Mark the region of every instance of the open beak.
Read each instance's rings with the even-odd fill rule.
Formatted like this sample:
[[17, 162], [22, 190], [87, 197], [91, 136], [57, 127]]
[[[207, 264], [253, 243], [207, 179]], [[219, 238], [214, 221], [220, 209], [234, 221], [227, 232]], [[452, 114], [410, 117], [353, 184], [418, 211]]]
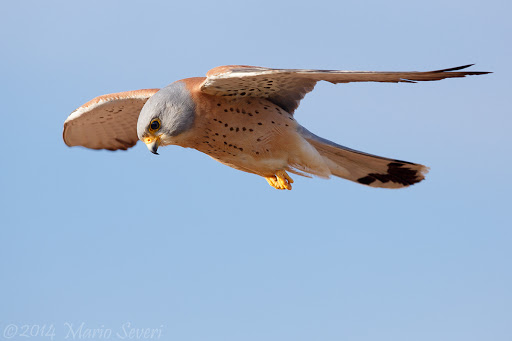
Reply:
[[149, 150], [154, 154], [159, 155], [157, 152], [160, 142], [160, 137], [158, 136], [147, 136], [149, 137], [145, 137], [144, 140], [143, 140]]

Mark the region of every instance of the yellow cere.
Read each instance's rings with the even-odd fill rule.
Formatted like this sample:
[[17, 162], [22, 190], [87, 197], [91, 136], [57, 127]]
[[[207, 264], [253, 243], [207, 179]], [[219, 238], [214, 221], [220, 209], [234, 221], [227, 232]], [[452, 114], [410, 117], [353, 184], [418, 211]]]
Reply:
[[143, 140], [145, 144], [149, 144], [155, 142], [153, 141], [158, 140], [158, 137], [152, 136], [147, 136], [149, 137], [145, 137]]

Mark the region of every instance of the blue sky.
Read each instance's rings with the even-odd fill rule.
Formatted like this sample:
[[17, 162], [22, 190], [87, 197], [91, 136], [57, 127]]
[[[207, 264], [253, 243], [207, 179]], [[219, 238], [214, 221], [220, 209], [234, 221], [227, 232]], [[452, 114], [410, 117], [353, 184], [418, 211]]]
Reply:
[[[0, 170], [0, 276], [0, 339], [23, 339], [22, 329], [54, 325], [55, 340], [74, 339], [68, 328], [112, 330], [111, 339], [121, 339], [123, 328], [158, 328], [164, 340], [358, 340], [465, 340], [509, 340], [512, 336], [511, 195], [510, 34], [510, 3], [505, 1], [433, 1], [425, 2], [398, 1], [296, 2], [170, 2], [164, 1], [4, 2], [0, 22], [3, 155]], [[204, 75], [211, 68], [229, 63], [275, 67], [391, 71], [436, 69], [476, 63], [472, 70], [493, 71], [491, 75], [416, 84], [321, 84], [305, 98], [295, 116], [301, 124], [321, 136], [365, 152], [421, 163], [432, 167], [426, 181], [405, 190], [378, 190], [339, 179], [323, 180], [296, 177], [293, 191], [273, 190], [264, 179], [228, 168], [195, 151], [173, 147], [161, 148], [158, 158], [140, 144], [125, 153], [69, 148], [62, 142], [62, 124], [71, 111], [97, 95], [128, 90], [161, 87], [181, 78]]]

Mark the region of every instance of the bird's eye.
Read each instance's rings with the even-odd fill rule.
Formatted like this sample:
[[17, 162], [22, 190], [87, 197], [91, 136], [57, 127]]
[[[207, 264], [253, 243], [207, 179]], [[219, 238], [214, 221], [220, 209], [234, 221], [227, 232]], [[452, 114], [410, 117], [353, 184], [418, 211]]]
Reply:
[[153, 119], [150, 124], [149, 127], [149, 131], [151, 132], [155, 132], [159, 130], [161, 125], [159, 119]]

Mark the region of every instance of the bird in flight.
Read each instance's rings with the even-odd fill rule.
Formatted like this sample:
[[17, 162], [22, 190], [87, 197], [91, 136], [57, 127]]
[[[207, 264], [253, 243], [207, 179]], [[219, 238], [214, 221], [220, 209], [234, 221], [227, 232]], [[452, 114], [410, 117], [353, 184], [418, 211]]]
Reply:
[[372, 187], [391, 188], [407, 187], [423, 180], [429, 168], [419, 164], [377, 156], [348, 148], [315, 135], [299, 124], [294, 117], [294, 112], [305, 95], [312, 90], [318, 81], [327, 81], [333, 84], [355, 82], [407, 82], [430, 81], [490, 73], [475, 71], [462, 71], [473, 64], [453, 68], [424, 72], [393, 72], [281, 69], [236, 65], [215, 67], [204, 77], [189, 78], [177, 81], [161, 89], [146, 89], [116, 93], [96, 97], [71, 113], [64, 124], [63, 139], [68, 146], [81, 146], [93, 149], [125, 150], [135, 145], [141, 139], [155, 155], [160, 146], [174, 145], [195, 149], [230, 167], [264, 177], [271, 186], [277, 189], [291, 189], [293, 181], [288, 173], [309, 177], [314, 176], [328, 178], [332, 175]]

